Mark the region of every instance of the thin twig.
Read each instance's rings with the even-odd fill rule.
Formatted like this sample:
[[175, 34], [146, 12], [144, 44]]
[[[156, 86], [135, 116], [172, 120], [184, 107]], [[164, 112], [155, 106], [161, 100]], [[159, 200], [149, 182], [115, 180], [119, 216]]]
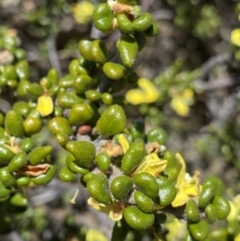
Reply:
[[50, 38], [47, 38], [46, 42], [48, 50], [49, 58], [51, 65], [54, 68], [56, 68], [60, 76], [62, 76], [62, 72], [60, 63], [57, 50], [56, 48], [56, 44], [55, 43], [56, 39], [55, 35], [51, 35], [51, 36], [48, 37]]

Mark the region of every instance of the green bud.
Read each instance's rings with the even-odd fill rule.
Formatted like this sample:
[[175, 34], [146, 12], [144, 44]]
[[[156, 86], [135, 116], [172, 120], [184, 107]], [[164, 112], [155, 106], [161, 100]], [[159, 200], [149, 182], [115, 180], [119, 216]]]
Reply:
[[1, 166], [4, 165], [8, 164], [14, 156], [15, 155], [10, 149], [6, 147], [2, 144], [0, 144], [0, 164]]
[[86, 123], [92, 119], [94, 115], [94, 110], [91, 105], [87, 104], [83, 104], [79, 103], [80, 104], [75, 104], [71, 109], [68, 116], [70, 123], [74, 125], [81, 125]]
[[204, 186], [203, 184], [202, 188], [201, 193], [199, 197], [199, 207], [204, 208], [211, 202], [212, 202], [213, 198], [215, 194], [215, 190], [216, 190], [215, 186]]
[[17, 88], [17, 96], [22, 97], [22, 96], [26, 96], [28, 94], [27, 87], [30, 83], [28, 80], [23, 79], [21, 80], [20, 81]]
[[12, 65], [7, 65], [9, 66], [4, 66], [2, 76], [8, 80], [15, 80], [17, 79], [17, 75], [15, 67]]
[[96, 62], [96, 63], [103, 64], [106, 62], [107, 58], [107, 49], [104, 41], [100, 40], [94, 40], [92, 43], [90, 50], [91, 58], [92, 60]]
[[32, 177], [31, 180], [34, 184], [39, 185], [43, 185], [48, 183], [54, 178], [56, 171], [56, 166], [52, 165], [51, 164], [47, 172], [47, 173], [42, 174], [36, 177]]
[[19, 113], [13, 110], [11, 110], [7, 112], [5, 119], [5, 127], [7, 132], [11, 135], [17, 137], [23, 137], [24, 134], [23, 119]]
[[111, 202], [111, 198], [108, 181], [106, 177], [103, 175], [96, 175], [95, 177], [90, 179], [87, 183], [87, 188], [91, 196], [99, 202], [105, 204], [107, 204]]
[[79, 94], [84, 94], [86, 90], [88, 90], [89, 89], [92, 82], [92, 78], [88, 75], [82, 74], [84, 75], [80, 75], [75, 79], [74, 83], [74, 87], [75, 91]]
[[54, 106], [53, 112], [55, 117], [62, 117], [63, 113], [63, 109], [62, 108], [58, 106]]
[[83, 182], [87, 183], [92, 179], [94, 179], [97, 175], [97, 174], [90, 172], [88, 173], [86, 173], [83, 177]]
[[14, 87], [15, 89], [18, 85], [18, 81], [16, 80], [8, 80], [7, 83], [8, 86], [13, 89]]
[[26, 197], [24, 196], [20, 193], [17, 193], [15, 194], [11, 197], [10, 202], [12, 205], [22, 207], [26, 207], [28, 202]]
[[24, 120], [23, 124], [26, 135], [30, 136], [32, 135], [40, 132], [42, 128], [42, 122], [40, 118], [28, 117]]
[[9, 172], [14, 172], [18, 170], [25, 164], [26, 164], [27, 160], [27, 154], [24, 152], [20, 152], [16, 154], [13, 158], [8, 165], [8, 168]]
[[122, 159], [121, 165], [121, 169], [124, 173], [128, 173], [134, 170], [142, 161], [146, 154], [145, 150], [145, 146], [143, 142], [141, 141], [136, 140], [130, 146], [125, 154]]
[[216, 217], [221, 220], [224, 219], [226, 219], [229, 214], [231, 210], [230, 205], [226, 198], [222, 196], [215, 196], [212, 203], [214, 205], [216, 209]]
[[156, 142], [161, 145], [164, 145], [166, 142], [167, 136], [165, 131], [161, 128], [155, 128], [153, 129], [147, 133], [147, 138], [149, 142]]
[[132, 35], [126, 34], [121, 38], [119, 43], [118, 44], [118, 49], [120, 53], [120, 56], [122, 61], [125, 66], [131, 67], [134, 63], [135, 62], [138, 51], [138, 44], [136, 40]]
[[41, 86], [40, 85], [36, 83], [33, 83], [28, 85], [27, 84], [26, 89], [28, 93], [37, 97], [41, 96], [43, 94], [43, 90]]
[[186, 206], [185, 211], [187, 217], [189, 221], [194, 222], [198, 222], [200, 219], [200, 213], [198, 207], [196, 203], [193, 199], [191, 199], [187, 202]]
[[30, 177], [26, 176], [21, 176], [23, 177], [19, 177], [16, 179], [16, 183], [18, 187], [23, 187], [27, 186], [30, 182]]
[[148, 37], [153, 37], [157, 35], [158, 35], [159, 31], [159, 27], [157, 22], [153, 21], [152, 25], [147, 29], [144, 31], [144, 34]]
[[117, 105], [113, 105], [109, 107], [104, 111], [99, 120], [99, 129], [100, 133], [104, 136], [111, 136], [119, 133], [123, 131], [126, 126], [126, 116], [124, 111], [121, 106]]
[[111, 105], [113, 101], [113, 96], [111, 94], [107, 93], [103, 93], [101, 96], [102, 100], [105, 105]]
[[48, 145], [49, 146], [39, 146], [34, 148], [28, 155], [28, 159], [31, 165], [36, 165], [41, 163], [45, 161], [43, 160], [48, 157], [47, 156], [51, 153], [52, 149], [52, 147]]
[[63, 133], [67, 135], [71, 135], [73, 132], [73, 131], [70, 124], [69, 120], [63, 117], [53, 117], [49, 122], [48, 127], [50, 131], [54, 134]]
[[67, 134], [63, 133], [59, 133], [56, 135], [56, 139], [61, 146], [64, 147], [65, 147], [69, 140], [69, 136]]
[[26, 51], [25, 50], [21, 48], [17, 48], [14, 53], [16, 57], [18, 60], [22, 60], [26, 59]]
[[57, 98], [58, 104], [59, 106], [65, 109], [69, 109], [73, 107], [73, 105], [80, 103], [83, 103], [84, 101], [84, 99], [83, 99], [78, 96], [77, 96], [75, 92], [64, 92], [66, 93], [62, 93], [58, 95], [58, 100]]
[[20, 145], [20, 149], [24, 152], [28, 153], [34, 146], [34, 140], [33, 142], [32, 138], [25, 138]]
[[140, 17], [136, 18], [132, 23], [133, 28], [136, 32], [137, 31], [141, 32], [146, 30], [152, 25], [153, 21], [152, 17], [150, 13], [143, 13]]
[[148, 228], [153, 225], [154, 221], [154, 215], [152, 214], [147, 214], [143, 212], [138, 208], [135, 206], [130, 206], [125, 209], [123, 214], [126, 221], [128, 225], [134, 229], [144, 229]]
[[59, 172], [59, 178], [64, 182], [71, 182], [74, 178], [74, 173], [70, 170], [69, 170], [67, 166], [65, 166], [61, 168]]
[[194, 239], [198, 240], [202, 240], [208, 237], [209, 233], [210, 233], [210, 229], [209, 225], [207, 221], [203, 219], [202, 218], [199, 222], [195, 223], [190, 223], [188, 226], [188, 230], [189, 228], [190, 233], [193, 237]]
[[86, 75], [88, 74], [88, 70], [80, 65], [80, 63], [78, 59], [74, 59], [70, 62], [69, 67], [69, 73], [73, 75], [84, 75], [82, 74]]
[[172, 182], [168, 180], [169, 179], [163, 176], [159, 176], [156, 180], [158, 185], [159, 190], [158, 194], [157, 201], [159, 205], [164, 206], [170, 205], [173, 200], [175, 199], [177, 192], [176, 188], [175, 187]]
[[7, 86], [7, 82], [8, 82], [7, 78], [6, 78], [2, 76], [0, 76], [0, 88], [5, 88], [3, 87]]
[[155, 207], [155, 202], [154, 204], [153, 200], [143, 193], [139, 191], [136, 191], [134, 194], [134, 199], [139, 209], [146, 213], [150, 213], [153, 212], [153, 211]]
[[58, 84], [59, 76], [58, 71], [56, 69], [52, 68], [53, 69], [50, 69], [48, 73], [47, 78], [50, 82], [52, 85], [56, 85]]
[[210, 186], [215, 186], [215, 195], [222, 195], [223, 191], [223, 184], [221, 180], [219, 178], [215, 177], [210, 177], [206, 179], [205, 180], [202, 185], [205, 187]]
[[34, 108], [29, 111], [31, 112], [29, 112], [27, 117], [40, 118], [41, 118], [40, 114], [36, 108]]
[[30, 108], [27, 102], [23, 101], [18, 101], [14, 103], [13, 106], [13, 110], [18, 112], [20, 115], [24, 117], [25, 115], [26, 117], [29, 112]]
[[86, 38], [81, 40], [80, 41], [78, 45], [78, 48], [81, 55], [82, 56], [87, 60], [92, 60], [91, 54], [90, 51], [92, 43], [95, 40], [91, 38]]
[[29, 66], [27, 61], [23, 60], [19, 62], [16, 65], [16, 72], [18, 76], [21, 79], [19, 80], [25, 79], [25, 80], [29, 79]]
[[0, 181], [6, 188], [14, 186], [16, 182], [15, 177], [9, 172], [8, 168], [4, 167], [5, 168], [0, 168]]
[[133, 180], [136, 186], [145, 194], [149, 197], [152, 198], [154, 198], [158, 196], [160, 189], [159, 191], [159, 187], [155, 177], [150, 174], [146, 172], [141, 172], [137, 174], [133, 177]]
[[50, 96], [54, 96], [59, 93], [60, 87], [56, 85], [51, 87], [48, 89], [48, 95]]
[[101, 171], [106, 172], [109, 168], [111, 163], [110, 156], [106, 153], [99, 153], [98, 155], [97, 153], [96, 160], [95, 158], [96, 163]]
[[96, 7], [93, 14], [93, 22], [96, 28], [103, 32], [106, 32], [112, 30], [112, 27], [114, 18], [114, 14], [110, 8], [110, 6], [106, 3], [101, 3], [96, 6]]
[[106, 62], [103, 66], [103, 71], [106, 76], [110, 79], [114, 80], [118, 80], [122, 78], [124, 75], [125, 71], [125, 67], [123, 65], [114, 63], [112, 62]]
[[178, 161], [174, 153], [173, 153], [169, 151], [165, 151], [164, 154], [163, 159], [166, 160], [167, 160], [167, 168], [172, 167], [174, 167], [180, 171], [181, 167], [181, 165]]
[[121, 200], [125, 199], [127, 195], [131, 189], [133, 185], [133, 181], [130, 177], [122, 175], [123, 176], [116, 177], [112, 182], [110, 187], [111, 189], [111, 191], [115, 199], [120, 200]]
[[118, 28], [122, 31], [128, 33], [132, 32], [133, 29], [132, 24], [132, 23], [125, 14], [118, 14], [117, 16], [117, 20]]
[[89, 171], [88, 169], [78, 166], [76, 162], [75, 161], [75, 160], [71, 161], [67, 164], [67, 165], [69, 169], [70, 170], [74, 173], [77, 173], [83, 175], [87, 174]]
[[7, 188], [3, 185], [4, 184], [0, 182], [0, 199], [2, 199], [6, 198], [10, 195], [11, 191], [11, 190]]
[[84, 168], [89, 168], [93, 163], [95, 158], [96, 152], [95, 147], [92, 143], [85, 141], [69, 141], [66, 146], [66, 149], [74, 156], [76, 163], [80, 166]]
[[70, 88], [72, 88], [74, 84], [74, 82], [76, 78], [76, 76], [72, 74], [68, 74], [70, 75], [67, 75], [62, 78], [61, 79], [59, 82], [59, 87], [61, 87], [65, 89]]
[[205, 211], [205, 213], [207, 217], [208, 222], [211, 223], [212, 223], [217, 220], [217, 212], [216, 207], [212, 204], [211, 203], [207, 205], [204, 211]]
[[93, 90], [89, 90], [85, 92], [86, 97], [89, 101], [96, 102], [100, 101], [102, 97], [101, 93], [99, 91]]

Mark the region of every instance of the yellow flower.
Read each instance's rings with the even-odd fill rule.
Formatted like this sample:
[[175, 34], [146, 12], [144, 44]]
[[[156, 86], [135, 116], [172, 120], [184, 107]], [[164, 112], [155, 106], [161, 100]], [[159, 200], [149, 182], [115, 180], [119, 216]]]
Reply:
[[193, 96], [194, 94], [192, 89], [188, 88], [186, 89], [185, 89], [182, 95], [178, 94], [174, 96], [173, 97], [171, 103], [170, 103], [172, 108], [178, 115], [183, 116], [187, 116], [189, 112], [189, 106], [192, 104], [193, 100]]
[[71, 9], [73, 13], [74, 17], [75, 21], [81, 24], [84, 24], [90, 21], [94, 10], [94, 7], [92, 3], [87, 1], [81, 1], [80, 3], [76, 4], [72, 4], [72, 8]]
[[167, 241], [172, 241], [183, 240], [186, 235], [186, 225], [185, 223], [180, 221], [179, 219], [175, 218], [171, 218], [165, 225], [168, 231], [169, 231], [167, 235], [166, 236]]
[[136, 175], [138, 173], [142, 172], [146, 172], [150, 174], [155, 177], [165, 169], [167, 165], [167, 161], [165, 160], [160, 159], [156, 153], [153, 153], [146, 155], [142, 162], [138, 167], [132, 174], [132, 176]]
[[120, 134], [118, 138], [118, 141], [122, 148], [124, 153], [125, 154], [129, 147], [129, 143], [126, 138], [123, 134]]
[[240, 28], [236, 28], [238, 29], [234, 29], [231, 33], [231, 42], [239, 47], [240, 47]]
[[236, 195], [231, 201], [229, 201], [231, 208], [230, 214], [229, 214], [227, 218], [228, 222], [238, 220], [238, 217], [240, 213], [240, 194]]
[[105, 235], [99, 230], [95, 229], [90, 229], [87, 231], [86, 238], [85, 240], [88, 241], [107, 241], [107, 239]]
[[195, 171], [194, 176], [192, 177], [187, 173], [186, 172], [186, 167], [185, 162], [182, 157], [178, 152], [176, 155], [177, 160], [180, 162], [181, 166], [182, 166], [179, 174], [177, 180], [175, 187], [177, 188], [177, 194], [175, 198], [172, 203], [171, 203], [173, 207], [176, 207], [184, 205], [191, 197], [195, 197], [199, 196], [200, 190], [199, 180], [198, 175], [199, 177], [200, 173], [199, 171]]
[[234, 241], [240, 241], [240, 232], [234, 239]]
[[50, 115], [53, 111], [53, 101], [51, 97], [47, 95], [43, 95], [38, 98], [37, 106], [37, 110], [41, 115], [42, 116], [46, 116]]
[[113, 221], [118, 221], [122, 219], [123, 215], [123, 208], [119, 203], [115, 203], [106, 205], [95, 200], [94, 198], [90, 197], [87, 202], [93, 208], [100, 212], [107, 213], [109, 214], [109, 218]]
[[130, 90], [127, 92], [125, 97], [127, 101], [128, 102], [134, 105], [136, 105], [144, 103], [151, 103], [155, 102], [158, 98], [159, 97], [159, 93], [157, 89], [152, 83], [151, 81], [145, 78], [140, 78], [137, 83], [140, 88], [141, 89], [134, 89]]

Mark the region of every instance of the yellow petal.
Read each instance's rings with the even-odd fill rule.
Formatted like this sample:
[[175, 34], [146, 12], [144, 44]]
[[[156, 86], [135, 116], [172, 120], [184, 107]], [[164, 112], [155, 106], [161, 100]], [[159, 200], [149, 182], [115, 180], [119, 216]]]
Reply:
[[194, 197], [198, 196], [200, 191], [199, 184], [199, 177], [197, 177], [201, 174], [200, 173], [199, 171], [195, 171], [195, 173], [193, 177], [192, 177], [187, 181], [186, 182], [185, 186], [184, 190], [185, 188], [185, 193], [189, 196]]
[[123, 134], [120, 134], [118, 138], [118, 141], [122, 148], [124, 153], [125, 154], [129, 147], [129, 143], [126, 138]]
[[171, 203], [173, 207], [176, 207], [184, 205], [190, 198], [189, 197], [185, 192], [184, 189], [177, 189], [177, 194], [175, 198], [172, 203]]
[[105, 235], [99, 230], [95, 229], [89, 229], [87, 232], [85, 240], [88, 241], [107, 241], [107, 239]]
[[172, 201], [172, 206], [175, 207], [184, 205], [191, 197], [195, 197], [199, 195], [200, 191], [199, 178], [200, 173], [199, 171], [195, 171], [194, 176], [192, 177], [187, 173], [186, 172], [186, 165], [184, 160], [180, 154], [178, 153], [177, 152], [176, 157], [177, 159], [181, 165], [182, 166], [179, 174], [177, 180], [175, 187], [177, 188], [177, 194], [173, 202]]
[[138, 81], [138, 87], [139, 85], [140, 89], [134, 89], [130, 90], [127, 92], [125, 97], [127, 101], [128, 102], [134, 105], [137, 105], [143, 103], [151, 103], [155, 102], [158, 98], [159, 97], [159, 93], [157, 89], [152, 83], [150, 80], [144, 78], [140, 78]]
[[238, 234], [234, 239], [234, 241], [240, 241], [240, 233], [238, 233]]
[[81, 2], [77, 4], [73, 4], [71, 9], [73, 13], [75, 21], [81, 24], [87, 23], [91, 19], [94, 9], [94, 7], [92, 3], [87, 1], [81, 1]]
[[108, 205], [107, 207], [106, 205], [95, 200], [94, 198], [90, 197], [87, 201], [88, 204], [93, 208], [98, 211], [105, 213], [109, 213], [111, 209]]
[[188, 101], [191, 102], [193, 99], [194, 93], [192, 89], [190, 88], [186, 88], [188, 89], [185, 89], [183, 93], [183, 97]]
[[178, 176], [177, 181], [175, 186], [178, 188], [183, 187], [185, 184], [185, 180], [186, 166], [185, 162], [181, 155], [179, 153], [175, 153], [177, 154], [175, 155], [177, 159], [181, 165], [182, 166]]
[[161, 160], [156, 153], [152, 153], [146, 156], [145, 157], [143, 161], [139, 166], [132, 174], [133, 176], [137, 174], [138, 173], [143, 172], [147, 172], [155, 177], [165, 169], [167, 165], [167, 161], [165, 160]]
[[118, 205], [114, 205], [113, 203], [112, 208], [109, 213], [109, 218], [113, 221], [118, 221], [122, 219], [123, 215], [123, 209]]
[[184, 97], [180, 96], [179, 97], [178, 95], [173, 97], [170, 104], [172, 108], [178, 115], [183, 116], [187, 116], [189, 112], [189, 107], [187, 101]]
[[46, 95], [43, 95], [38, 98], [37, 106], [37, 110], [41, 115], [42, 116], [47, 116], [53, 112], [53, 101], [51, 97]]
[[234, 29], [231, 33], [231, 42], [236, 45], [240, 47], [240, 28], [236, 28], [238, 29]]

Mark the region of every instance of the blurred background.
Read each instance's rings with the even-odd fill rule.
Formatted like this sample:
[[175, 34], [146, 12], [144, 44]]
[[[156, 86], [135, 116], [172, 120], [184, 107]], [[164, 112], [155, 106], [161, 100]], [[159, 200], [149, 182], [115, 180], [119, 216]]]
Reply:
[[[147, 130], [159, 125], [167, 132], [168, 138], [166, 146], [171, 151], [181, 153], [188, 165], [188, 172], [192, 174], [194, 170], [200, 170], [202, 179], [211, 175], [216, 175], [222, 179], [228, 191], [229, 198], [236, 195], [240, 192], [240, 89], [240, 6], [237, 0], [187, 0], [183, 1], [173, 0], [142, 0], [141, 6], [143, 12], [149, 11], [160, 26], [160, 34], [156, 37], [147, 39], [146, 46], [140, 51], [134, 68], [139, 76], [151, 79], [160, 92], [160, 96], [157, 102], [153, 104], [142, 104], [129, 111], [128, 116], [132, 119], [144, 116]], [[56, 68], [62, 76], [67, 73], [69, 64], [72, 59], [79, 57], [78, 43], [81, 38], [88, 36], [104, 39], [109, 47], [114, 49], [116, 41], [121, 34], [117, 31], [107, 34], [102, 34], [92, 26], [91, 19], [94, 6], [101, 1], [51, 0], [0, 0], [0, 39], [6, 33], [10, 36], [17, 36], [21, 48], [25, 49], [31, 72], [30, 80], [38, 82], [46, 74], [51, 67]], [[44, 187], [27, 190], [31, 205], [28, 209], [6, 218], [0, 219], [0, 240], [29, 241], [79, 241], [83, 240], [92, 241], [102, 241], [109, 240], [113, 224], [105, 214], [101, 214], [88, 207], [86, 203], [88, 196], [85, 190], [81, 188], [75, 205], [70, 204], [70, 200], [79, 187], [79, 183], [64, 184], [55, 178], [50, 184]], [[64, 153], [54, 140], [50, 140], [51, 144], [56, 150], [53, 157], [60, 168], [64, 159]], [[133, 234], [128, 240], [149, 240], [147, 234]], [[49, 136], [43, 132], [39, 138], [41, 143], [49, 142]], [[0, 48], [0, 66], [6, 56]]]

